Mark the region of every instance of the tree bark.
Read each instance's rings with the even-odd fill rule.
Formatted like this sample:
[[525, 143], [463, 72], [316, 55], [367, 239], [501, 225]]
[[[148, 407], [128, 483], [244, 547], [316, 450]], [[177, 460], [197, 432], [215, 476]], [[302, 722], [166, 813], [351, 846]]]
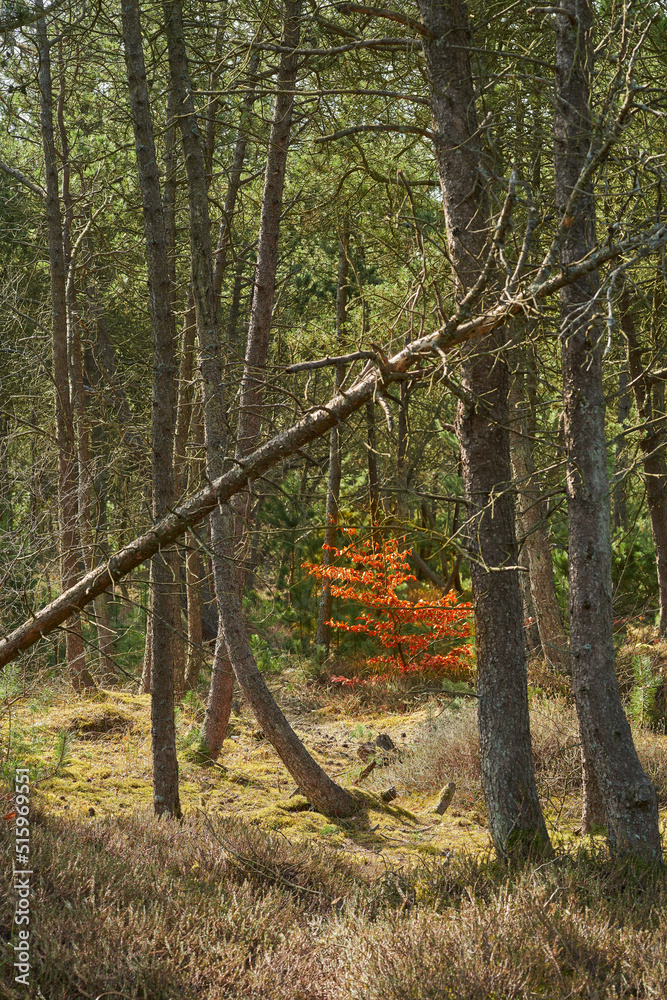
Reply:
[[240, 400], [237, 433], [237, 459], [247, 454], [255, 447], [260, 435], [263, 389], [263, 376], [268, 350], [278, 262], [278, 242], [282, 210], [286, 168], [290, 141], [298, 63], [300, 58], [292, 52], [299, 44], [302, 0], [284, 0], [284, 24], [281, 46], [289, 50], [282, 53], [276, 80], [276, 96], [270, 133], [261, 210], [254, 287]]
[[[178, 109], [189, 188], [192, 279], [200, 353], [200, 368], [203, 386], [207, 468], [209, 479], [221, 471], [226, 439], [226, 416], [217, 330], [205, 167], [191, 91], [184, 41], [180, 4], [176, 0], [166, 5], [170, 69]], [[355, 799], [331, 780], [307, 752], [272, 698], [256, 665], [242, 619], [242, 607], [235, 567], [230, 555], [228, 527], [232, 520], [216, 505], [211, 513], [211, 530], [214, 553], [214, 578], [222, 631], [217, 644], [226, 647], [238, 681], [266, 735], [303, 792], [317, 809], [332, 815], [350, 815], [359, 808]], [[222, 696], [214, 697], [214, 675], [212, 679], [204, 735], [204, 739], [211, 757], [216, 758], [222, 745], [222, 721], [226, 730], [233, 687], [233, 675], [229, 670], [224, 679], [226, 686]], [[296, 18], [301, 9], [288, 1], [285, 6]]]
[[[570, 644], [573, 684], [585, 763], [593, 787], [597, 783], [605, 810], [610, 844], [616, 851], [658, 861], [661, 853], [656, 794], [639, 761], [619, 695], [613, 641], [610, 514], [602, 363], [604, 340], [594, 301], [597, 279], [593, 272], [561, 290], [561, 330], [569, 535]], [[593, 11], [587, 0], [564, 0], [556, 25], [556, 83], [554, 161], [556, 203], [563, 213], [562, 265], [568, 266], [584, 258], [595, 245], [595, 211], [591, 190], [583, 190], [573, 211], [569, 203], [587, 156], [591, 134], [589, 102], [593, 63]], [[585, 798], [583, 828], [594, 822], [592, 805]]]
[[[207, 475], [210, 481], [221, 475], [228, 442], [227, 412], [224, 391], [224, 378], [214, 285], [207, 177], [202, 140], [195, 110], [184, 39], [181, 4], [176, 0], [165, 4], [165, 29], [167, 35], [171, 84], [175, 99], [188, 184], [191, 264], [191, 287], [193, 296], [198, 347], [198, 362], [203, 408]], [[203, 740], [212, 759], [217, 759], [225, 739], [233, 694], [233, 672], [223, 635], [222, 627], [224, 583], [223, 564], [232, 557], [232, 528], [230, 514], [219, 507], [212, 512], [210, 523], [214, 582], [219, 621], [203, 735]]]
[[510, 306], [494, 303], [476, 315], [458, 314], [445, 326], [416, 340], [378, 368], [370, 362], [345, 392], [312, 409], [299, 421], [279, 433], [155, 524], [145, 533], [119, 549], [67, 590], [0, 639], [0, 668], [56, 629], [90, 602], [160, 550], [174, 544], [190, 529], [209, 516], [218, 505], [227, 503], [238, 493], [248, 488], [248, 483], [259, 478], [316, 439], [330, 431], [333, 426], [342, 423], [373, 399], [379, 387], [389, 387], [430, 351], [451, 351], [494, 329], [521, 309], [544, 299], [618, 254], [618, 246], [613, 246], [589, 257], [582, 265], [544, 278]]
[[[153, 344], [152, 426], [153, 515], [156, 519], [163, 516], [174, 503], [173, 476], [173, 446], [175, 407], [175, 329], [171, 298], [172, 292], [168, 246], [145, 68], [138, 0], [124, 0], [122, 7], [124, 47], [146, 238], [146, 251]], [[173, 636], [180, 623], [177, 619], [175, 595], [179, 594], [178, 613], [180, 620], [180, 580], [173, 561], [159, 550], [152, 559], [151, 574], [153, 587], [150, 642], [151, 666], [151, 719], [154, 807], [156, 814], [181, 815], [178, 786], [178, 766], [175, 742]]]
[[[620, 304], [620, 323], [628, 344], [628, 366], [639, 418], [644, 425], [640, 443], [645, 486], [656, 559], [659, 601], [659, 636], [667, 636], [667, 483], [666, 438], [664, 420], [658, 419], [664, 412], [664, 382], [653, 380], [650, 372], [645, 369], [642, 360], [642, 352], [631, 311], [629, 292], [624, 284]], [[656, 393], [660, 394], [661, 400], [655, 400]]]
[[[519, 548], [518, 559], [518, 566], [520, 567], [519, 578], [522, 599], [524, 622], [524, 639], [528, 656], [539, 655], [542, 651], [534, 604], [531, 591], [529, 561], [528, 554], [525, 545]], [[517, 520], [517, 534], [519, 535], [522, 531], [520, 524]]]
[[[629, 378], [628, 368], [624, 366], [619, 373], [618, 392], [617, 422], [621, 429], [616, 440], [612, 493], [613, 499], [613, 510], [612, 525], [615, 530], [626, 533], [628, 525], [627, 466], [629, 459], [627, 444], [628, 440], [625, 432], [627, 422], [630, 416], [632, 401], [632, 393], [628, 386]], [[621, 317], [621, 327], [623, 330], [623, 321]]]
[[379, 525], [381, 513], [381, 503], [377, 456], [377, 439], [374, 402], [370, 400], [365, 407], [365, 412], [367, 435], [367, 456], [369, 505], [371, 528], [374, 544], [379, 547], [382, 541]]
[[[215, 301], [219, 303], [227, 262], [227, 257], [231, 236], [231, 225], [241, 184], [242, 173], [245, 160], [248, 139], [251, 113], [257, 96], [255, 90], [250, 90], [245, 96], [241, 105], [240, 122], [230, 172], [223, 214], [220, 220], [213, 272], [213, 282]], [[251, 56], [247, 75], [251, 81], [256, 73], [259, 60], [259, 50], [255, 50]], [[227, 332], [233, 337], [234, 330]]]
[[[322, 566], [330, 566], [332, 561], [332, 550], [335, 546], [339, 519], [339, 500], [341, 477], [341, 431], [337, 426], [330, 431], [329, 468], [325, 516], [325, 527]], [[336, 308], [336, 349], [343, 354], [347, 304], [349, 261], [349, 229], [347, 215], [344, 220], [343, 229], [339, 242], [339, 251]], [[316, 644], [325, 648], [328, 655], [330, 646], [330, 627], [327, 623], [331, 619], [332, 609], [332, 597], [330, 585], [325, 580], [321, 591], [316, 629]], [[344, 375], [344, 367], [336, 366], [336, 390], [340, 389]]]
[[408, 485], [407, 480], [408, 423], [409, 392], [405, 383], [401, 383], [399, 392], [400, 398], [400, 404], [398, 408], [396, 466], [396, 498], [395, 507], [399, 530], [409, 515], [407, 500]]
[[226, 562], [223, 568], [227, 575], [225, 606], [228, 610], [224, 617], [225, 638], [238, 681], [261, 727], [288, 771], [294, 779], [300, 791], [317, 810], [327, 815], [342, 817], [353, 815], [359, 808], [359, 804], [350, 793], [333, 782], [311, 756], [296, 735], [270, 693], [262, 676], [256, 666], [243, 621], [241, 601], [233, 566], [230, 562]]
[[556, 594], [550, 545], [546, 527], [547, 511], [536, 475], [532, 452], [529, 422], [529, 406], [523, 387], [523, 376], [517, 371], [511, 393], [512, 419], [510, 436], [511, 458], [517, 493], [517, 514], [523, 539], [523, 549], [527, 554], [529, 587], [536, 619], [541, 647], [547, 666], [560, 673], [570, 674], [568, 643]]
[[[77, 488], [74, 425], [69, 383], [67, 334], [66, 265], [63, 241], [63, 222], [61, 213], [57, 158], [54, 137], [52, 84], [49, 41], [45, 21], [41, 19], [36, 23], [40, 62], [39, 81], [41, 100], [41, 131], [44, 157], [46, 198], [45, 203], [48, 236], [52, 318], [52, 346], [56, 433], [58, 445], [58, 500], [60, 565], [61, 585], [65, 591], [73, 586], [78, 576], [79, 541], [77, 527]], [[80, 619], [76, 615], [66, 632], [66, 661], [74, 690], [81, 691], [96, 687], [87, 668]]]
[[[64, 115], [66, 88], [62, 43], [61, 38], [57, 45], [59, 92], [57, 107], [57, 119], [61, 145], [63, 222], [63, 255], [66, 278], [66, 300], [68, 335], [68, 363], [76, 449], [78, 527], [84, 564], [88, 572], [95, 564], [92, 506], [92, 492], [93, 472], [89, 422], [86, 410], [84, 365], [81, 343], [81, 322], [74, 278], [72, 252], [72, 230], [74, 207], [70, 184], [71, 170], [69, 141]], [[114, 634], [111, 628], [106, 592], [94, 601], [94, 618], [97, 636], [97, 650], [103, 684], [113, 684], [116, 679], [113, 651]]]
[[[477, 674], [482, 781], [493, 844], [500, 854], [550, 851], [550, 843], [540, 808], [534, 777], [530, 736], [522, 606], [518, 577], [509, 443], [508, 372], [503, 350], [507, 340], [504, 328], [497, 329], [463, 351], [462, 383], [475, 402], [458, 404], [457, 429], [469, 519], [468, 530], [477, 648]], [[489, 211], [481, 184], [474, 91], [469, 58], [470, 33], [467, 6], [460, 0], [418, 0], [422, 21], [428, 32], [423, 42], [433, 119], [437, 131], [435, 154], [443, 196], [446, 230], [459, 300], [478, 278], [489, 224]]]

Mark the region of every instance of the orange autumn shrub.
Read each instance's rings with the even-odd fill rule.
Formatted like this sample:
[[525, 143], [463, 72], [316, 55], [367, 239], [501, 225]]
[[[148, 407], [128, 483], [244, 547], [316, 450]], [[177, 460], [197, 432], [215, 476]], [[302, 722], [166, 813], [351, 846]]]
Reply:
[[349, 686], [380, 681], [413, 674], [454, 681], [471, 680], [470, 648], [465, 642], [470, 633], [471, 604], [458, 602], [454, 591], [435, 601], [411, 600], [399, 597], [396, 592], [401, 585], [416, 578], [407, 564], [411, 549], [400, 550], [398, 539], [389, 539], [379, 548], [370, 540], [358, 541], [355, 529], [346, 529], [345, 533], [353, 539], [343, 549], [327, 547], [335, 559], [329, 567], [313, 563], [302, 564], [312, 577], [329, 584], [333, 596], [361, 605], [363, 610], [352, 623], [332, 620], [327, 624], [338, 630], [368, 636], [379, 646], [379, 653], [365, 661], [373, 671], [370, 676], [331, 676], [331, 682]]

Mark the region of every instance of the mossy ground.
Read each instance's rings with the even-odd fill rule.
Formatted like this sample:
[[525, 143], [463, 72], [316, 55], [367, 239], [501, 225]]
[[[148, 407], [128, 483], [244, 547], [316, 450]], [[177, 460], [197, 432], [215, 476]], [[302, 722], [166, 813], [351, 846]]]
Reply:
[[[194, 750], [202, 708], [183, 706], [177, 717], [181, 803], [184, 814], [198, 813], [236, 817], [267, 830], [280, 831], [292, 840], [320, 840], [364, 860], [381, 854], [405, 861], [412, 855], [438, 856], [462, 848], [486, 851], [491, 844], [479, 806], [471, 809], [455, 804], [443, 817], [434, 813], [439, 787], [427, 792], [397, 787], [398, 799], [388, 805], [379, 798], [381, 792], [396, 782], [395, 773], [381, 766], [359, 785], [368, 807], [352, 820], [330, 819], [310, 809], [305, 799], [294, 793], [294, 783], [247, 709], [233, 715], [222, 753], [217, 763], [202, 763]], [[72, 820], [126, 814], [150, 808], [152, 801], [149, 696], [102, 689], [91, 696], [74, 696], [69, 692], [18, 707], [12, 717], [12, 732], [24, 748], [20, 763], [39, 769], [34, 791], [35, 803], [45, 810]], [[347, 787], [356, 787], [364, 765], [357, 755], [358, 745], [378, 732], [389, 732], [400, 753], [410, 750], [428, 727], [432, 706], [397, 716], [378, 713], [363, 720], [330, 709], [289, 713], [291, 722], [314, 756], [334, 779]], [[67, 753], [56, 773], [58, 736], [68, 733]], [[1, 740], [6, 747], [9, 734], [5, 725]]]
[[[246, 707], [233, 714], [222, 754], [217, 762], [202, 762], [197, 752], [203, 704], [192, 696], [177, 711], [181, 806], [185, 815], [197, 814], [234, 817], [267, 831], [279, 831], [294, 842], [317, 840], [369, 864], [375, 859], [394, 864], [422, 858], [445, 857], [456, 851], [487, 853], [491, 847], [479, 782], [475, 774], [474, 709], [450, 712], [447, 700], [433, 699], [401, 714], [367, 710], [362, 717], [348, 714], [345, 703], [312, 708], [287, 693], [283, 704], [292, 724], [317, 761], [340, 784], [363, 791], [367, 807], [350, 820], [331, 819], [316, 812], [295, 791], [295, 785]], [[152, 808], [150, 697], [117, 690], [102, 690], [80, 698], [65, 690], [18, 705], [1, 733], [3, 745], [14, 744], [12, 756], [34, 769], [34, 801], [46, 811], [72, 820], [130, 814]], [[547, 775], [542, 774], [543, 804], [555, 843], [566, 844], [576, 836], [579, 814], [579, 795], [565, 780], [555, 791]], [[357, 753], [359, 745], [381, 732], [390, 734], [397, 748], [394, 761], [359, 781], [364, 765]], [[449, 780], [458, 784], [452, 805], [442, 817], [433, 812], [441, 788]], [[540, 732], [536, 738], [537, 771], [549, 771], [548, 762], [540, 768], [540, 755], [559, 754], [541, 745], [554, 737]], [[393, 785], [399, 796], [389, 805], [380, 800], [380, 793]], [[68, 739], [62, 762], [57, 767], [64, 733]], [[568, 751], [568, 732], [558, 731], [562, 743]], [[656, 741], [667, 743], [665, 737], [651, 737], [652, 752]], [[443, 732], [450, 735], [450, 744], [443, 743]]]

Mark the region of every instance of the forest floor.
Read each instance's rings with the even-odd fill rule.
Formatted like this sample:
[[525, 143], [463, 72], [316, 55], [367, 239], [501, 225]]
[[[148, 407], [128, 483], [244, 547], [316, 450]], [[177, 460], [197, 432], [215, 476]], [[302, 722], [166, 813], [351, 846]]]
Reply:
[[[488, 1000], [509, 997], [664, 997], [667, 987], [666, 873], [610, 859], [602, 837], [578, 837], [580, 767], [576, 720], [566, 697], [533, 698], [531, 715], [538, 786], [557, 856], [547, 863], [509, 866], [493, 859], [481, 793], [474, 702], [465, 699], [431, 695], [395, 712], [299, 683], [288, 671], [271, 683], [290, 721], [311, 752], [339, 783], [364, 789], [367, 808], [354, 820], [331, 820], [309, 809], [246, 708], [237, 704], [219, 763], [203, 764], [196, 753], [204, 705], [190, 694], [176, 717], [183, 823], [158, 822], [152, 815], [149, 697], [115, 689], [83, 697], [49, 686], [13, 707], [2, 734], [7, 775], [16, 763], [31, 767], [31, 863], [34, 869], [34, 993], [11, 986], [11, 951], [0, 950], [0, 997], [41, 996], [53, 1000], [109, 996], [147, 1000], [249, 998], [277, 1000]], [[667, 815], [667, 737], [642, 728], [635, 732], [640, 757], [659, 791], [663, 829]], [[358, 748], [381, 732], [390, 735], [397, 749], [362, 782]], [[441, 788], [451, 780], [457, 785], [453, 800], [444, 816], [433, 811]], [[0, 904], [0, 936], [11, 941], [11, 893]], [[3, 852], [11, 855], [13, 825], [0, 826]], [[387, 805], [379, 796], [392, 786], [398, 797]]]
[[[345, 787], [356, 786], [365, 791], [368, 808], [360, 818], [334, 821], [314, 811], [300, 794], [249, 711], [236, 704], [222, 753], [217, 763], [201, 763], [196, 750], [204, 706], [192, 699], [177, 712], [181, 803], [184, 814], [217, 815], [224, 814], [304, 842], [313, 838], [367, 861], [383, 856], [393, 864], [407, 862], [412, 855], [444, 856], [457, 849], [488, 851], [490, 845], [480, 788], [470, 781], [476, 757], [473, 709], [450, 699], [432, 699], [408, 712], [369, 711], [352, 715], [334, 701], [324, 707], [313, 707], [306, 698], [284, 691], [283, 685], [275, 692], [298, 735], [330, 776]], [[53, 815], [71, 819], [100, 818], [152, 809], [150, 722], [150, 697], [110, 690], [73, 700], [71, 692], [45, 694], [14, 713], [14, 754], [37, 775], [34, 802]], [[358, 748], [381, 733], [388, 734], [397, 748], [368, 777], [358, 780], [366, 765], [359, 757]], [[434, 758], [434, 748], [446, 733], [456, 734], [465, 774], [455, 773], [455, 763]], [[444, 816], [434, 812], [441, 788], [451, 780], [458, 786], [452, 803]], [[381, 792], [394, 787], [398, 797], [389, 805], [381, 800]]]

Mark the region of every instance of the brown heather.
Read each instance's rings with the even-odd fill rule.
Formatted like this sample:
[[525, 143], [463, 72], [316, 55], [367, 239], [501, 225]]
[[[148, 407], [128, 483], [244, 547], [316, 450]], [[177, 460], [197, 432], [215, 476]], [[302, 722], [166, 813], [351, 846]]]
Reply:
[[[552, 998], [663, 998], [667, 981], [667, 932], [662, 915], [667, 904], [667, 873], [636, 862], [614, 862], [605, 851], [570, 849], [542, 865], [511, 867], [486, 857], [461, 853], [398, 869], [359, 865], [326, 848], [291, 844], [284, 836], [224, 819], [158, 820], [146, 812], [127, 818], [67, 822], [36, 812], [32, 822], [33, 898], [32, 983], [49, 1000], [110, 996], [136, 1000], [253, 998], [271, 1000], [485, 1000], [542, 996]], [[12, 990], [11, 952], [3, 945], [0, 998], [25, 997], [23, 986]], [[13, 908], [10, 893], [4, 893], [0, 906], [0, 934], [9, 940]], [[8, 823], [2, 827], [4, 857], [11, 857], [12, 829]]]

